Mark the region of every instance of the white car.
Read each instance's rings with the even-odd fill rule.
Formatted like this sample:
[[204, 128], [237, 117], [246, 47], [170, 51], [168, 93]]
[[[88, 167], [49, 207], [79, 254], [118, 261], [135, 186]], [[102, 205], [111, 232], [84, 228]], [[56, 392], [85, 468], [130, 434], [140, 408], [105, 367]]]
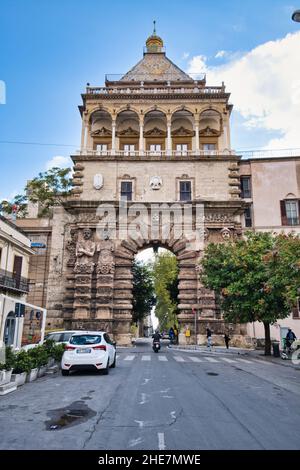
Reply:
[[116, 364], [116, 343], [112, 341], [107, 333], [102, 331], [83, 331], [74, 333], [65, 346], [65, 350], [61, 362], [61, 366], [62, 376], [68, 376], [70, 371], [81, 370], [97, 370], [102, 371], [106, 376], [109, 372], [109, 367], [115, 368]]

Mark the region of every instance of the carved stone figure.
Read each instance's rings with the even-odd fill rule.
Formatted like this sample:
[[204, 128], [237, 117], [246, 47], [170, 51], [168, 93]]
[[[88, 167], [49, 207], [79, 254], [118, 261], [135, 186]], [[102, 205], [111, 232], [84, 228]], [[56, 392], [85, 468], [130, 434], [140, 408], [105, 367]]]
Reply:
[[75, 272], [80, 274], [85, 273], [93, 273], [94, 264], [92, 260], [96, 250], [96, 246], [95, 242], [91, 240], [92, 235], [92, 231], [89, 229], [84, 229], [82, 234], [83, 238], [77, 242], [76, 247], [76, 258], [77, 258], [75, 266]]
[[221, 231], [222, 238], [225, 240], [229, 240], [231, 237], [231, 232], [229, 228], [223, 228]]
[[105, 233], [104, 239], [97, 244], [97, 251], [99, 252], [99, 256], [97, 265], [96, 270], [97, 274], [113, 274], [115, 266], [113, 253], [114, 249], [114, 243], [109, 239], [109, 235]]

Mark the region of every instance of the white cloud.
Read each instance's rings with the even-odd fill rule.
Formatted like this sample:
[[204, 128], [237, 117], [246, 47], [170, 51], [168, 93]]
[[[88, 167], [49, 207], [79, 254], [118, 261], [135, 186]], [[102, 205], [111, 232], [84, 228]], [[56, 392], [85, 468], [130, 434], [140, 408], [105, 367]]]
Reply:
[[51, 160], [47, 161], [46, 165], [46, 169], [48, 170], [54, 167], [64, 168], [71, 167], [72, 165], [72, 163], [69, 157], [59, 156], [54, 156]]
[[182, 58], [184, 60], [189, 59], [187, 58], [191, 55], [190, 54], [189, 52], [184, 52]]
[[300, 68], [300, 31], [275, 41], [270, 41], [259, 46], [237, 58], [229, 60], [226, 64], [215, 67], [208, 66], [206, 57], [202, 55], [195, 56], [189, 62], [188, 73], [206, 73], [208, 85], [220, 85], [224, 81], [228, 91], [231, 92], [231, 101], [236, 109], [246, 120], [246, 127], [260, 128], [273, 132], [278, 132], [278, 138], [272, 139], [268, 142], [267, 148], [285, 148], [300, 147], [300, 80], [299, 76]]
[[228, 54], [228, 52], [224, 50], [220, 50], [220, 52], [219, 50], [215, 56], [215, 58], [220, 59], [221, 59], [227, 56]]

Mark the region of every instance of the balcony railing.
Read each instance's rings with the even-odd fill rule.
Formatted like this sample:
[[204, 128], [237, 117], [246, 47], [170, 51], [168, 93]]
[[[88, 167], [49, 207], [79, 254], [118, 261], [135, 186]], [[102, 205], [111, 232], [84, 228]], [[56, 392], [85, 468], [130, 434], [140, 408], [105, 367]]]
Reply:
[[86, 95], [112, 95], [116, 94], [120, 95], [131, 95], [148, 94], [152, 95], [157, 94], [170, 94], [168, 95], [181, 94], [223, 94], [225, 91], [225, 86], [211, 87], [200, 87], [195, 85], [194, 87], [186, 87], [182, 86], [174, 87], [169, 86], [161, 87], [145, 87], [142, 85], [138, 87], [127, 86], [129, 87], [86, 87]]
[[24, 293], [30, 292], [29, 291], [29, 280], [20, 276], [16, 276], [16, 275], [10, 272], [4, 270], [0, 270], [0, 289], [5, 289], [17, 291]]
[[178, 151], [180, 150], [174, 150], [170, 151], [166, 150], [157, 151], [151, 150], [146, 150], [142, 151], [138, 150], [95, 150], [83, 148], [76, 152], [77, 155], [84, 156], [100, 156], [98, 157], [117, 156], [124, 157], [131, 156], [136, 157], [141, 156], [152, 157], [150, 156], [169, 157], [177, 157], [202, 156], [206, 157], [213, 156], [223, 156], [236, 155], [236, 152], [233, 150], [200, 150], [196, 151], [188, 150]]

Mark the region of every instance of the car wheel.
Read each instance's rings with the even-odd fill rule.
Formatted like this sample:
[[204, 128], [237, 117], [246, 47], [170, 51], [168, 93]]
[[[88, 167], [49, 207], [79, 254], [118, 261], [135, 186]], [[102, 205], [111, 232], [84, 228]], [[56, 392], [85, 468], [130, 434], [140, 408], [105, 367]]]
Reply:
[[61, 372], [63, 376], [69, 376], [69, 370], [63, 370], [62, 368]]
[[114, 361], [111, 366], [111, 368], [115, 368], [116, 366], [116, 355], [115, 353]]
[[104, 375], [108, 375], [109, 373], [109, 360], [108, 360], [106, 368], [102, 370], [102, 374]]

